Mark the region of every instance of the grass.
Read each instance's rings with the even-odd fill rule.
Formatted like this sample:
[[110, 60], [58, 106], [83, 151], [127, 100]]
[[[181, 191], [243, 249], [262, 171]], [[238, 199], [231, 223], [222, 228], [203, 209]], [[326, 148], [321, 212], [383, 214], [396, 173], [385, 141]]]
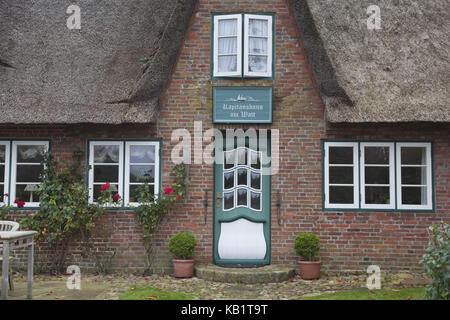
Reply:
[[195, 295], [189, 294], [179, 292], [164, 290], [157, 288], [148, 286], [150, 287], [138, 287], [129, 289], [118, 298], [121, 300], [191, 300], [195, 298]]
[[333, 293], [310, 297], [304, 297], [303, 300], [424, 300], [425, 290], [424, 286], [419, 288], [393, 289], [369, 290], [352, 290]]

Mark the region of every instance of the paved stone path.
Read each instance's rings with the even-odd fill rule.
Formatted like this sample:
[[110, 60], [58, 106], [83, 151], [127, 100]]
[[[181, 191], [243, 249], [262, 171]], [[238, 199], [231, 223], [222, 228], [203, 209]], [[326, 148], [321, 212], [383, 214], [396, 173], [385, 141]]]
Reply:
[[[132, 275], [114, 275], [87, 275], [81, 277], [81, 290], [69, 290], [66, 286], [67, 276], [54, 276], [36, 275], [34, 279], [33, 292], [33, 299], [57, 300], [76, 299], [90, 300], [117, 299], [127, 289], [144, 286], [152, 286], [163, 289], [194, 294], [199, 299], [207, 300], [214, 299], [299, 299], [303, 297], [336, 291], [365, 288], [367, 275], [329, 276], [325, 276], [318, 280], [302, 280], [297, 276], [281, 283], [257, 284], [243, 284], [223, 283], [207, 281], [198, 278], [184, 279], [176, 279], [170, 276], [159, 277], [155, 275], [147, 277]], [[424, 275], [405, 272], [385, 275], [382, 279], [382, 288], [394, 288], [422, 286], [428, 282]], [[10, 292], [9, 299], [26, 299], [26, 280], [24, 276], [15, 276], [15, 290]]]

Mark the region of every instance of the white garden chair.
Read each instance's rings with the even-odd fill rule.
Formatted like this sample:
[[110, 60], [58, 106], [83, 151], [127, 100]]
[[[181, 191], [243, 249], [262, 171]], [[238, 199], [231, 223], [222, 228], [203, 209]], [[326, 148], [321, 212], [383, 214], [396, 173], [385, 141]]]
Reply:
[[[3, 232], [10, 232], [17, 231], [19, 228], [19, 223], [12, 221], [0, 221], [0, 231]], [[8, 278], [9, 282], [9, 286], [10, 290], [14, 290], [11, 268], [11, 262], [14, 258], [15, 257], [10, 257], [10, 261], [8, 273], [9, 274]], [[3, 260], [3, 256], [1, 253], [0, 255], [0, 264], [1, 266]], [[0, 244], [0, 249], [2, 249], [3, 245], [4, 244]]]

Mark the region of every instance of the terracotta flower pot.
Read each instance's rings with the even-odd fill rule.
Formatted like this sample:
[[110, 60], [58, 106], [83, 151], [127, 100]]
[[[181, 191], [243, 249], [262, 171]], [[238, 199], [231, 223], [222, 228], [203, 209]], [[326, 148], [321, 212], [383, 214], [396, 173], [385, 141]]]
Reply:
[[173, 276], [179, 278], [189, 278], [193, 276], [194, 272], [194, 260], [183, 260], [173, 259]]
[[300, 261], [300, 277], [303, 279], [307, 280], [316, 279], [320, 278], [320, 270], [321, 262], [319, 261]]

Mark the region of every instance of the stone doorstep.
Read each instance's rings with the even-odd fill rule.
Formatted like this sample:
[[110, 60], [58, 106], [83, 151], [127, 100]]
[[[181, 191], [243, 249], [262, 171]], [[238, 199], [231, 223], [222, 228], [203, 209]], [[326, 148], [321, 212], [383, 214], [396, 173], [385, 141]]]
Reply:
[[227, 268], [214, 265], [197, 265], [195, 268], [195, 275], [199, 278], [205, 280], [218, 282], [251, 284], [264, 283], [272, 283], [283, 282], [295, 276], [295, 272], [294, 268], [291, 268], [273, 265], [254, 268]]

